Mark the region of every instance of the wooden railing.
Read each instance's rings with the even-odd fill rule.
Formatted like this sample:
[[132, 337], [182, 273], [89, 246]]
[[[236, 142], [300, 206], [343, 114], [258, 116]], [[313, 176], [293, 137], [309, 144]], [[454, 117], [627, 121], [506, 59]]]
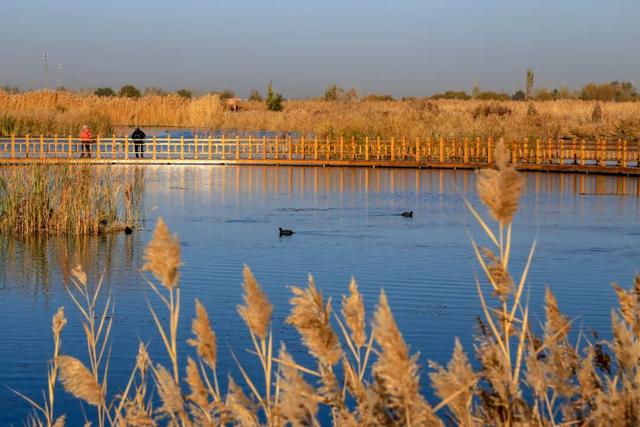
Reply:
[[[144, 158], [136, 159], [136, 142], [127, 137], [108, 137], [98, 136], [88, 143], [71, 136], [60, 136], [28, 135], [20, 137], [14, 135], [0, 138], [0, 162], [30, 162], [41, 161], [106, 162], [139, 161], [163, 163], [175, 162], [248, 163], [355, 165], [459, 167], [472, 167], [493, 162], [494, 139], [447, 139], [369, 138], [357, 139], [353, 138], [257, 137], [197, 137], [191, 138], [149, 137], [141, 145], [144, 149]], [[506, 143], [511, 155], [511, 162], [523, 168], [536, 165], [543, 168], [573, 166], [578, 168], [638, 168], [640, 160], [640, 143], [636, 141], [602, 139], [590, 140], [523, 139]], [[83, 154], [83, 143], [84, 149], [91, 154]]]

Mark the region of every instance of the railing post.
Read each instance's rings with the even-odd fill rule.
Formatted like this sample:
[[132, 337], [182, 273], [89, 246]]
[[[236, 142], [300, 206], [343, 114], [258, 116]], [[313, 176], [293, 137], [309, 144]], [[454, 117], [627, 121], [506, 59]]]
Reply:
[[427, 143], [426, 156], [426, 160], [430, 162], [431, 161], [432, 147], [432, 141], [430, 136], [428, 137], [427, 138]]
[[562, 138], [559, 142], [559, 153], [560, 165], [564, 165], [565, 151], [564, 141]]
[[96, 138], [96, 158], [99, 159], [101, 158], [101, 146], [100, 148], [101, 143], [101, 139], [100, 135], [97, 135]]
[[275, 138], [275, 142], [274, 140], [275, 146], [275, 160], [278, 160], [279, 158], [279, 138], [276, 134]]
[[152, 159], [155, 160], [157, 159], [157, 137], [154, 135], [152, 138]]
[[224, 160], [226, 159], [226, 153], [225, 140], [225, 136], [223, 133], [221, 136], [221, 159]]
[[210, 134], [208, 137], [208, 160], [212, 160], [212, 139]]
[[180, 160], [184, 160], [184, 136], [181, 136], [180, 139]]
[[466, 136], [463, 141], [463, 157], [464, 163], [468, 163], [469, 162], [468, 143], [468, 139]]
[[627, 166], [627, 141], [625, 140], [623, 140], [622, 155], [622, 166], [625, 167]]
[[622, 140], [620, 139], [617, 140], [616, 159], [616, 164], [619, 165], [621, 164], [622, 150]]
[[288, 160], [292, 160], [292, 139], [290, 135], [288, 135], [287, 138], [288, 159]]
[[365, 138], [365, 161], [369, 161], [369, 138], [367, 135]]
[[235, 160], [239, 160], [240, 158], [240, 148], [239, 135], [236, 135], [235, 142]]
[[198, 150], [198, 137], [197, 132], [194, 137], [194, 159], [197, 160], [199, 159]]
[[55, 134], [54, 137], [54, 157], [57, 158], [58, 158], [59, 151], [58, 153], [59, 144], [59, 139], [57, 134]]
[[39, 155], [41, 160], [44, 159], [44, 135], [42, 134], [40, 134], [39, 145]]
[[439, 140], [439, 148], [440, 146], [439, 158], [441, 163], [444, 163], [445, 158], [444, 147], [444, 138], [441, 136]]
[[536, 139], [535, 158], [535, 162], [536, 164], [540, 164], [541, 162], [541, 157], [540, 146], [541, 142], [540, 138], [538, 138]]
[[300, 140], [301, 148], [301, 159], [304, 160], [305, 158], [305, 137], [306, 136], [302, 135]]
[[516, 142], [514, 139], [512, 142], [511, 158], [512, 156], [511, 162], [512, 164], [516, 164], [517, 162], [517, 153]]
[[11, 145], [10, 150], [11, 154], [11, 158], [15, 158], [15, 134], [11, 134]]
[[27, 159], [29, 157], [30, 147], [30, 136], [28, 133], [25, 137], [26, 151], [25, 151]]
[[475, 142], [475, 150], [474, 161], [477, 162], [479, 161], [480, 157], [480, 148], [481, 142], [480, 137], [476, 137]]
[[344, 160], [344, 138], [342, 135], [340, 138], [340, 160]]
[[167, 159], [171, 159], [171, 136], [168, 132], [167, 135]]
[[318, 160], [318, 138], [316, 134], [314, 137], [314, 160]]
[[328, 161], [330, 158], [330, 138], [327, 134], [325, 143], [326, 149], [325, 157]]
[[489, 137], [487, 141], [487, 164], [492, 164], [493, 160], [492, 142], [493, 142], [491, 137]]
[[523, 141], [523, 159], [522, 161], [526, 163], [530, 163], [529, 156], [528, 137], [525, 137]]
[[112, 135], [111, 144], [111, 153], [112, 157], [110, 158], [115, 159], [116, 157], [116, 136], [114, 135]]
[[253, 148], [253, 138], [251, 134], [249, 136], [248, 145], [249, 143], [249, 148], [248, 159], [251, 160], [252, 160]]
[[267, 160], [267, 140], [265, 135], [263, 135], [262, 140], [262, 160]]
[[352, 160], [356, 160], [356, 149], [355, 140], [355, 136], [352, 136], [351, 140], [352, 154]]
[[68, 158], [71, 158], [72, 156], [72, 136], [70, 135], [68, 135], [67, 143], [68, 147], [67, 146], [68, 152]]
[[580, 153], [580, 165], [585, 166], [586, 162], [585, 155], [585, 140], [583, 139], [581, 140]]
[[125, 141], [124, 139], [125, 144], [124, 149], [124, 156], [125, 160], [128, 160], [129, 156], [129, 140], [128, 135], [125, 135]]
[[378, 161], [381, 160], [381, 141], [380, 136], [378, 136], [376, 137], [377, 151], [377, 159]]
[[576, 152], [577, 140], [574, 136], [574, 138], [572, 138], [571, 158], [572, 163], [578, 164], [577, 163], [577, 154]]

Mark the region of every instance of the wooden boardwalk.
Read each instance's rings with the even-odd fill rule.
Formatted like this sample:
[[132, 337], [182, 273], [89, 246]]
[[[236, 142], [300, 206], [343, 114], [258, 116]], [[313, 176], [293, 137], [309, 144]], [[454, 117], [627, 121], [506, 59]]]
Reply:
[[[136, 144], [127, 137], [97, 137], [85, 146], [77, 137], [35, 136], [22, 136], [0, 137], [0, 164], [11, 165], [38, 163], [62, 164], [223, 165], [335, 166], [421, 168], [477, 169], [493, 162], [492, 154], [496, 143], [491, 140], [473, 140], [417, 139], [409, 142], [406, 138], [382, 140], [378, 138], [351, 139], [339, 138], [330, 139], [306, 138], [229, 137], [185, 138], [148, 138], [137, 149], [144, 147], [144, 158], [136, 158]], [[607, 174], [640, 176], [640, 145], [637, 141], [629, 142], [621, 140], [572, 141], [560, 140], [525, 140], [508, 142], [512, 162], [519, 170]], [[90, 152], [91, 158], [83, 155], [83, 148]]]

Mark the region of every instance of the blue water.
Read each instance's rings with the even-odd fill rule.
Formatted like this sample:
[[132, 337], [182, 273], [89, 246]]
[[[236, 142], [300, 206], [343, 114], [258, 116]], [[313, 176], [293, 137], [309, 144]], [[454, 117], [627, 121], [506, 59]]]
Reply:
[[[475, 318], [481, 313], [473, 279], [479, 272], [469, 241], [469, 235], [487, 244], [460, 197], [463, 192], [477, 205], [474, 172], [421, 170], [206, 166], [147, 166], [145, 202], [148, 222], [133, 234], [68, 240], [57, 238], [29, 242], [1, 239], [0, 247], [0, 425], [22, 425], [31, 408], [8, 387], [41, 401], [46, 379], [46, 365], [52, 351], [50, 319], [60, 305], [64, 305], [70, 322], [63, 333], [62, 352], [87, 360], [82, 331], [76, 309], [66, 293], [61, 266], [73, 258], [82, 262], [92, 282], [104, 275], [104, 296], [110, 292], [115, 302], [109, 382], [112, 397], [123, 388], [133, 366], [139, 339], [148, 343], [154, 362], [168, 363], [145, 300], [156, 301], [141, 273], [143, 248], [150, 239], [156, 219], [161, 215], [180, 238], [184, 265], [181, 270], [182, 312], [179, 334], [181, 364], [194, 352], [186, 345], [195, 297], [206, 306], [218, 337], [220, 379], [230, 374], [241, 383], [241, 374], [229, 354], [232, 349], [249, 373], [259, 373], [259, 362], [244, 350], [250, 347], [250, 337], [235, 309], [241, 302], [242, 263], [248, 263], [275, 307], [273, 329], [276, 344], [283, 340], [298, 362], [313, 366], [294, 329], [284, 322], [289, 312], [290, 285], [304, 286], [310, 272], [326, 298], [331, 296], [336, 308], [353, 275], [358, 281], [370, 319], [381, 289], [385, 290], [398, 323], [412, 352], [419, 352], [425, 394], [435, 403], [426, 378], [428, 359], [444, 363], [449, 359], [456, 335], [470, 352]], [[640, 267], [638, 179], [632, 178], [546, 174], [527, 174], [527, 190], [514, 223], [513, 272], [520, 273], [533, 239], [538, 242], [527, 288], [534, 322], [543, 318], [542, 301], [547, 284], [557, 295], [561, 309], [586, 331], [596, 329], [607, 335], [610, 311], [615, 302], [612, 280], [628, 287]], [[59, 388], [56, 392], [56, 414], [66, 413], [71, 426], [84, 420], [79, 403]], [[278, 226], [296, 230], [295, 236], [278, 238]], [[411, 220], [397, 215], [404, 210], [414, 210]], [[84, 408], [89, 417], [95, 416], [92, 408]]]

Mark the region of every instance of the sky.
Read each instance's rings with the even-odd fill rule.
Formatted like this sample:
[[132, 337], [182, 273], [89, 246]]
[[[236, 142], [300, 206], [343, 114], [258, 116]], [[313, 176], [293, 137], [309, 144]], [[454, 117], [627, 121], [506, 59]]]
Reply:
[[470, 91], [475, 84], [486, 90], [516, 91], [524, 86], [526, 68], [535, 70], [536, 87], [554, 88], [566, 85], [574, 90], [591, 81], [625, 80], [640, 86], [640, 1], [636, 0], [392, 0], [224, 0], [2, 0], [2, 21], [0, 25], [0, 84], [36, 89], [44, 86], [45, 77], [42, 53], [47, 51], [49, 88], [60, 84], [73, 89], [107, 86], [117, 89], [127, 83], [138, 87], [157, 86], [173, 91], [183, 87], [197, 92], [230, 89], [244, 97], [254, 88], [263, 92], [270, 80], [276, 90], [289, 98], [321, 96], [329, 84], [356, 89], [360, 94], [387, 93], [397, 97], [424, 96], [449, 89]]

